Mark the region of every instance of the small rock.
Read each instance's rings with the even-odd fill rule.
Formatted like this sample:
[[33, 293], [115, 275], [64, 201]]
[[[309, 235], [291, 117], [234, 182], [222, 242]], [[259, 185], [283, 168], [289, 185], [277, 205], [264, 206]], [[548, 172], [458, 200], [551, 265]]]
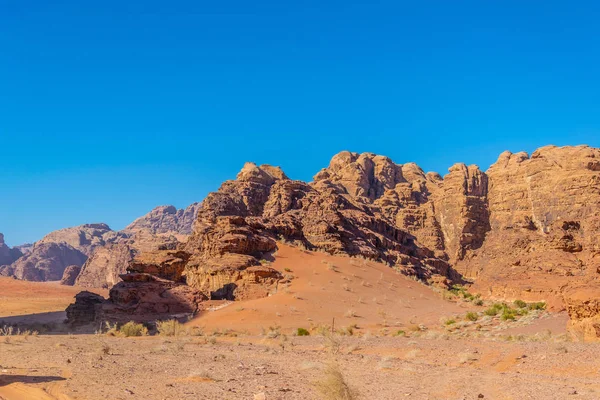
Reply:
[[263, 392], [259, 392], [261, 393], [254, 394], [253, 399], [256, 400], [266, 400], [266, 394]]

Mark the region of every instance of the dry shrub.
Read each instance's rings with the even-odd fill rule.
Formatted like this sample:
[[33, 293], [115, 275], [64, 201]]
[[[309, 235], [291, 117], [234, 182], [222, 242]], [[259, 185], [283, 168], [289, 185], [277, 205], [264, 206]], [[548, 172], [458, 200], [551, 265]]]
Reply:
[[102, 343], [101, 346], [101, 353], [105, 355], [109, 355], [111, 354], [111, 350], [110, 346], [106, 343]]
[[316, 388], [324, 400], [353, 400], [357, 398], [355, 391], [348, 385], [338, 365], [334, 363], [330, 363], [323, 372], [323, 379], [315, 384]]
[[342, 339], [333, 333], [328, 332], [328, 333], [324, 335], [324, 346], [332, 355], [336, 355], [340, 353], [340, 351], [342, 344]]
[[132, 322], [134, 321], [130, 321], [119, 328], [119, 332], [125, 337], [129, 337], [148, 336], [148, 330], [143, 324]]
[[175, 319], [163, 321], [158, 321], [156, 325], [159, 335], [164, 336], [184, 336], [188, 334], [188, 332], [184, 325]]

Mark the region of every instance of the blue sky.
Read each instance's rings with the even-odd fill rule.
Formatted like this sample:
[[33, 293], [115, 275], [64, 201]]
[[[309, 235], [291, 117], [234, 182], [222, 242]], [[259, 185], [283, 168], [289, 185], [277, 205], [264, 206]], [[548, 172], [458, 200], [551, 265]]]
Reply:
[[90, 222], [105, 222], [117, 230], [160, 203], [182, 207], [200, 199], [236, 174], [245, 161], [280, 165], [291, 178], [308, 180], [340, 150], [369, 151], [389, 156], [398, 163], [414, 161], [425, 169], [445, 173], [454, 162], [476, 163], [486, 170], [502, 150], [529, 151], [546, 144], [588, 144], [600, 147], [600, 7], [593, 2], [517, 1], [316, 1], [312, 2], [252, 1], [105, 1], [101, 2], [0, 0], [0, 230], [10, 245], [35, 240], [54, 229]]

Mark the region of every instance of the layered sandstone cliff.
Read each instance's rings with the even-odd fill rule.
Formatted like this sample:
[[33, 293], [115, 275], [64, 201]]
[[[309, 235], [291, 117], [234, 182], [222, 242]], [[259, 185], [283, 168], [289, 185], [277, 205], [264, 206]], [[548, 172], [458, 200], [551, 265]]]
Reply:
[[[276, 250], [280, 240], [309, 249], [385, 261], [401, 272], [432, 283], [445, 285], [468, 278], [474, 281], [473, 289], [491, 298], [545, 300], [556, 309], [568, 308], [573, 318], [594, 318], [594, 308], [584, 301], [572, 301], [572, 290], [590, 294], [597, 288], [600, 268], [600, 150], [586, 146], [563, 147], [547, 146], [531, 154], [505, 152], [485, 173], [474, 165], [455, 164], [444, 177], [434, 173], [426, 173], [414, 163], [396, 164], [388, 158], [368, 153], [343, 152], [333, 157], [328, 167], [317, 173], [311, 183], [291, 180], [277, 167], [247, 163], [235, 180], [225, 182], [198, 207], [192, 234], [187, 242], [178, 246], [177, 278], [162, 275], [153, 258], [165, 256], [156, 253], [148, 258], [140, 252], [130, 264], [130, 274], [143, 273], [178, 284], [182, 282], [210, 298], [244, 299], [265, 296], [274, 291], [283, 277], [262, 262]], [[173, 209], [155, 211], [163, 217], [152, 216], [149, 220], [174, 220]], [[135, 222], [134, 226], [148, 226], [147, 222]]]

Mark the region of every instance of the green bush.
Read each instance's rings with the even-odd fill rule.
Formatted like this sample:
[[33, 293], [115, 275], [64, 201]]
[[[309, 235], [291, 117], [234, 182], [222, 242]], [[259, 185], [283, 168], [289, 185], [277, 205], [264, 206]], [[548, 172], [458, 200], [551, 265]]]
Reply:
[[298, 328], [297, 331], [297, 336], [309, 336], [310, 334], [310, 333], [307, 329], [303, 328]]
[[119, 332], [126, 337], [145, 336], [148, 334], [148, 329], [144, 325], [130, 321], [125, 324], [119, 328]]
[[399, 330], [392, 335], [394, 336], [404, 336], [402, 337], [406, 336], [406, 332], [403, 330]]
[[542, 310], [546, 309], [546, 303], [542, 301], [542, 302], [529, 303], [528, 308], [531, 310]]
[[527, 303], [519, 299], [514, 301], [514, 305], [519, 308], [523, 308], [527, 307]]
[[517, 314], [516, 310], [512, 309], [509, 307], [505, 307], [502, 312], [502, 317], [501, 315], [502, 320], [515, 320], [515, 317]]
[[445, 321], [446, 326], [447, 325], [451, 325], [457, 322], [456, 321], [456, 320], [452, 318]]
[[504, 307], [504, 305], [500, 303], [496, 303], [484, 311], [484, 314], [488, 316], [496, 316]]
[[478, 316], [477, 313], [471, 312], [467, 312], [466, 317], [467, 320], [472, 321], [476, 321], [478, 320]]

